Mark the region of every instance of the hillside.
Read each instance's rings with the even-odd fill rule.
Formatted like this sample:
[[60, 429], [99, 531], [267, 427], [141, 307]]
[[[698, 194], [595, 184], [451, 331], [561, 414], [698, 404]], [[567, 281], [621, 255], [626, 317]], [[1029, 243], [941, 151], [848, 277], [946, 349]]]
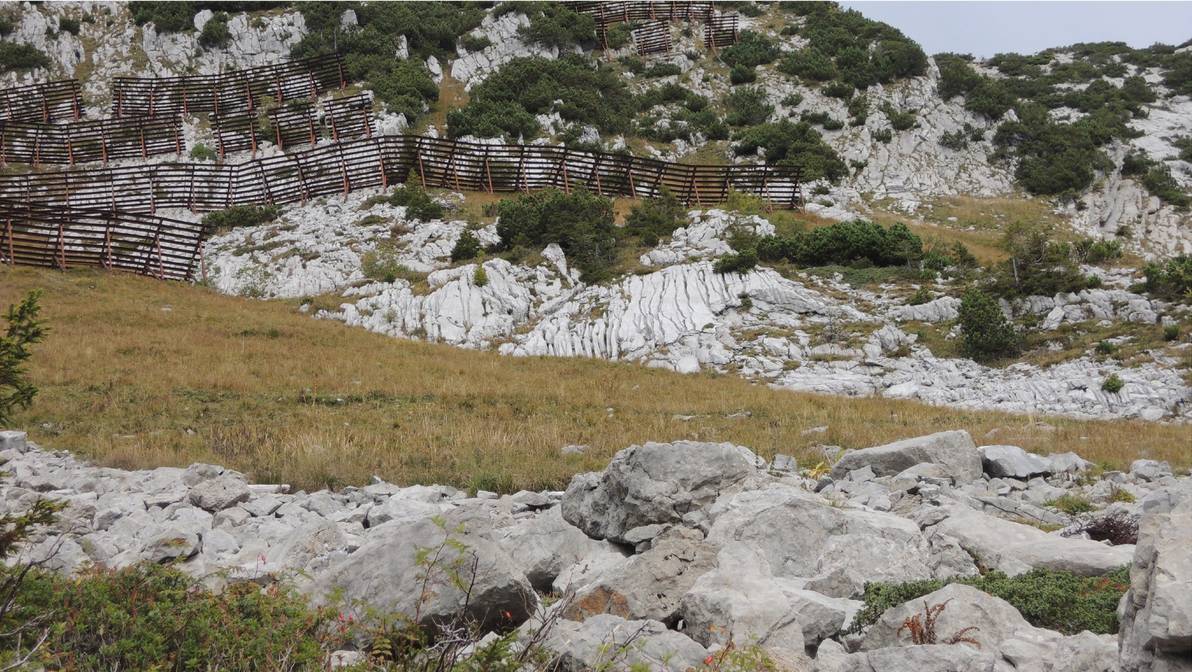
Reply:
[[829, 2], [192, 2], [12, 2], [0, 6], [0, 304], [0, 482], [0, 668], [19, 672], [127, 670], [326, 672], [1147, 672], [1192, 670], [1192, 41], [1138, 48], [1115, 42], [1061, 46], [1034, 54], [928, 54], [898, 29]]

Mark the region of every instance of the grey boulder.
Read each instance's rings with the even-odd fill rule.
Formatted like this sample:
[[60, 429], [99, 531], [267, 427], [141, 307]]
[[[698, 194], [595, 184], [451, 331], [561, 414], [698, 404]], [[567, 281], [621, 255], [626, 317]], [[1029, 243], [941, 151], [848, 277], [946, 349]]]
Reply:
[[242, 478], [229, 474], [224, 474], [212, 478], [203, 480], [192, 486], [188, 496], [188, 501], [192, 504], [210, 512], [221, 511], [239, 503], [247, 501], [251, 497], [251, 492], [247, 484]]
[[1005, 601], [964, 584], [949, 584], [943, 588], [889, 609], [869, 628], [861, 647], [863, 651], [912, 644], [909, 634], [902, 624], [917, 614], [924, 620], [928, 608], [940, 609], [935, 617], [935, 630], [940, 643], [957, 636], [973, 639], [980, 650], [994, 651], [1002, 641], [1011, 638], [1017, 631], [1034, 629], [1012, 605]]
[[686, 514], [709, 504], [726, 489], [760, 472], [764, 463], [746, 448], [726, 443], [705, 443], [681, 441], [672, 443], [648, 443], [629, 447], [617, 453], [603, 472], [581, 474], [573, 478], [563, 497], [562, 512], [564, 518], [593, 538], [627, 543], [626, 533], [635, 528], [654, 524], [679, 522]]
[[[459, 522], [449, 513], [440, 518], [388, 523], [370, 531], [364, 544], [341, 561], [332, 565], [307, 589], [323, 604], [337, 594], [350, 603], [365, 602], [380, 613], [420, 614], [422, 624], [442, 623], [466, 614], [485, 629], [503, 629], [521, 624], [537, 606], [537, 597], [528, 581], [512, 559], [495, 543], [485, 538], [481, 530], [458, 530]], [[469, 596], [460, 586], [471, 586]]]
[[681, 672], [701, 667], [708, 653], [705, 648], [681, 633], [668, 629], [663, 623], [652, 620], [629, 620], [610, 614], [600, 614], [582, 621], [559, 620], [549, 631], [542, 643], [543, 648], [553, 657], [550, 669], [560, 672], [587, 672], [591, 670], [611, 670], [647, 669], [653, 672]]
[[1052, 465], [1050, 461], [1042, 457], [1025, 451], [1017, 446], [1003, 445], [991, 445], [980, 448], [985, 473], [992, 477], [1011, 478], [1026, 480], [1036, 476], [1052, 473]]
[[919, 646], [893, 647], [849, 654], [845, 654], [835, 649], [818, 656], [815, 662], [814, 672], [996, 672], [998, 660], [993, 652], [982, 651], [963, 645], [923, 645]]
[[577, 528], [563, 520], [560, 509], [557, 505], [539, 514], [510, 526], [495, 531], [497, 541], [510, 557], [516, 558], [528, 579], [537, 590], [549, 593], [553, 583], [562, 571], [601, 551], [601, 542], [590, 539]]
[[876, 476], [894, 476], [917, 464], [930, 463], [942, 466], [944, 473], [958, 482], [967, 482], [980, 478], [982, 474], [982, 456], [967, 431], [953, 430], [899, 441], [879, 446], [846, 452], [832, 469], [833, 478], [842, 478], [851, 471], [867, 466], [871, 467]]

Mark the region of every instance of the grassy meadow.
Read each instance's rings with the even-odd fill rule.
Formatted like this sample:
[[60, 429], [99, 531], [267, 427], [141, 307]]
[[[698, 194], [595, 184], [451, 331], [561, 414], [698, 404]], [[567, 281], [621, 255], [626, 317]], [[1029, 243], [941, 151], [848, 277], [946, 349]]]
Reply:
[[[43, 289], [43, 315], [52, 332], [37, 348], [29, 370], [40, 391], [32, 408], [17, 414], [17, 424], [48, 449], [68, 449], [104, 464], [134, 469], [208, 461], [233, 467], [262, 482], [286, 482], [305, 489], [366, 483], [373, 474], [398, 483], [433, 482], [481, 489], [560, 488], [577, 472], [601, 468], [615, 451], [639, 441], [689, 439], [739, 442], [770, 458], [777, 451], [797, 456], [805, 466], [824, 459], [817, 443], [856, 448], [947, 429], [966, 428], [979, 443], [1011, 443], [1041, 453], [1070, 450], [1117, 468], [1143, 455], [1189, 467], [1192, 428], [1130, 421], [1094, 422], [957, 410], [895, 400], [838, 398], [776, 390], [729, 375], [682, 375], [633, 365], [584, 359], [516, 358], [382, 336], [301, 314], [296, 302], [260, 301], [224, 296], [204, 288], [96, 271], [59, 271], [0, 267], [0, 308], [13, 303], [31, 288]], [[584, 455], [561, 455], [565, 444], [589, 444]]]

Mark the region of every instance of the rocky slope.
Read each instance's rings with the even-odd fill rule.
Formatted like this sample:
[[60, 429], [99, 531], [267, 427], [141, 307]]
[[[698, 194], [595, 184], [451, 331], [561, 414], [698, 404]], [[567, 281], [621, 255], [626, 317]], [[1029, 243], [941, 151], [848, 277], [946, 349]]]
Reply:
[[[1038, 457], [1011, 446], [976, 446], [965, 431], [953, 431], [845, 453], [829, 474], [811, 477], [782, 455], [769, 465], [743, 446], [688, 442], [632, 446], [618, 453], [603, 472], [576, 475], [565, 492], [467, 493], [440, 486], [399, 487], [382, 482], [337, 492], [291, 493], [285, 485], [249, 485], [241, 475], [210, 464], [132, 472], [95, 467], [27, 443], [22, 432], [0, 432], [0, 458], [6, 461], [0, 496], [2, 510], [19, 511], [41, 496], [66, 502], [59, 528], [33, 541], [15, 561], [51, 554], [50, 566], [71, 573], [91, 564], [118, 567], [141, 561], [169, 561], [216, 587], [232, 582], [290, 581], [315, 600], [347, 599], [347, 608], [413, 613], [418, 591], [416, 549], [438, 547], [448, 535], [477, 560], [470, 600], [446, 583], [421, 605], [425, 619], [453, 618], [464, 608], [491, 628], [560, 618], [543, 645], [569, 669], [622, 669], [641, 661], [656, 669], [688, 669], [729, 643], [759, 647], [788, 670], [1188, 670], [1192, 573], [1184, 551], [1191, 542], [1192, 478], [1174, 475], [1165, 463], [1137, 460], [1129, 471], [1091, 475], [1090, 465], [1071, 453]], [[922, 599], [948, 607], [935, 626], [944, 634], [969, 628], [971, 643], [914, 645], [898, 624], [923, 608], [919, 600], [888, 609], [873, 625], [851, 629], [866, 582], [962, 577], [995, 568], [1013, 576], [1037, 567], [1095, 576], [1131, 564], [1131, 588], [1122, 601], [1120, 635], [1064, 634], [1029, 625], [1012, 605], [968, 586], [950, 585]], [[1139, 524], [1138, 545], [1113, 545], [1089, 538], [1098, 520]], [[1093, 512], [1070, 515], [1048, 505], [1063, 495], [1092, 501]], [[613, 656], [600, 644], [635, 634], [637, 644]], [[549, 592], [563, 597], [550, 604], [539, 597]]]
[[[878, 395], [954, 406], [1092, 417], [1190, 418], [1192, 410], [1178, 355], [1187, 345], [1131, 365], [1095, 358], [1092, 351], [1048, 368], [1024, 364], [995, 369], [964, 359], [935, 356], [904, 328], [909, 324], [949, 324], [956, 319], [959, 300], [945, 295], [922, 305], [908, 305], [893, 285], [878, 294], [803, 273], [787, 277], [763, 266], [744, 274], [715, 274], [711, 260], [731, 251], [729, 230], [744, 228], [760, 235], [774, 232], [768, 220], [713, 209], [690, 211], [687, 227], [641, 257], [642, 271], [608, 284], [586, 285], [557, 246], [544, 248], [537, 264], [513, 263], [499, 258], [483, 261], [483, 285], [477, 281], [477, 263], [451, 264], [449, 251], [468, 225], [462, 221], [410, 222], [402, 207], [368, 204], [372, 194], [361, 192], [342, 198], [319, 199], [287, 211], [276, 222], [215, 237], [205, 246], [207, 282], [224, 292], [257, 297], [296, 298], [335, 293], [338, 307], [319, 310], [316, 315], [394, 336], [420, 338], [517, 355], [581, 356], [634, 361], [684, 372], [706, 369], [730, 371], [783, 387], [845, 395]], [[1050, 297], [1034, 297], [1006, 311], [1038, 315], [1041, 330], [1054, 333], [1102, 321], [1145, 324], [1183, 319], [1184, 309], [1122, 290], [1106, 288]], [[388, 281], [365, 276], [363, 259], [379, 252], [390, 261], [427, 276]], [[1113, 372], [1127, 383], [1119, 393], [1104, 392], [1100, 385]], [[497, 240], [490, 224], [474, 232], [483, 243]], [[1123, 284], [1123, 276], [1106, 273], [1107, 283]], [[942, 280], [936, 289], [946, 293], [950, 285]]]

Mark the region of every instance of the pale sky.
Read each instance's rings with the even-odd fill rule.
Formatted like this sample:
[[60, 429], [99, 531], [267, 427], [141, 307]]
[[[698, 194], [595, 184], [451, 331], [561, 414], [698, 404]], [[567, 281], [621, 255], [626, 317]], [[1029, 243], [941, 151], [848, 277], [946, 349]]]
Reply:
[[970, 53], [977, 56], [987, 57], [999, 52], [1033, 53], [1050, 47], [1063, 46], [1078, 42], [1123, 41], [1135, 47], [1145, 47], [1157, 42], [1178, 45], [1192, 38], [1192, 2], [1060, 2], [856, 1], [843, 1], [842, 5], [859, 11], [869, 18], [883, 21], [894, 26], [919, 43], [928, 54], [943, 52]]

